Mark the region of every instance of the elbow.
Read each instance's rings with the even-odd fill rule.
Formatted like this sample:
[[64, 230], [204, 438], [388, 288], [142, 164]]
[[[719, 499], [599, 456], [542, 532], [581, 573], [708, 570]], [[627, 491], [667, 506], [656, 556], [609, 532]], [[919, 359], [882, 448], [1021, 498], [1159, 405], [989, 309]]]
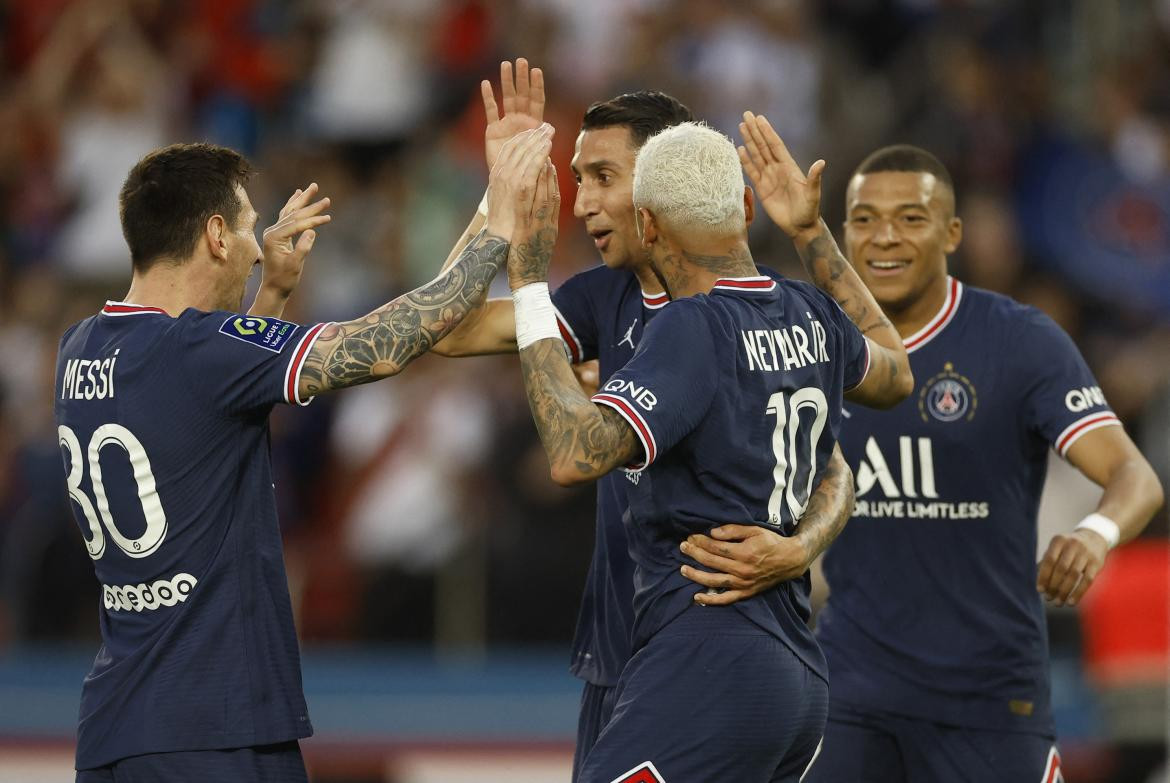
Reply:
[[594, 477], [585, 475], [576, 466], [568, 465], [561, 463], [550, 463], [550, 476], [553, 482], [562, 487], [573, 487], [592, 481]]

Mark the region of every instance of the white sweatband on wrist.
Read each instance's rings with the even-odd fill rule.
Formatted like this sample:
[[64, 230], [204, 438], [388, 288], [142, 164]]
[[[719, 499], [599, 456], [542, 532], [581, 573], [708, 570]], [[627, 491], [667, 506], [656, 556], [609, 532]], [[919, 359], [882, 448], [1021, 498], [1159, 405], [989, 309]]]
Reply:
[[1092, 513], [1087, 516], [1076, 526], [1075, 530], [1086, 529], [1096, 533], [1104, 538], [1108, 545], [1108, 549], [1112, 549], [1118, 544], [1120, 537], [1120, 529], [1116, 522], [1099, 513]]
[[512, 292], [515, 314], [518, 351], [523, 349], [542, 339], [561, 339], [559, 328], [557, 324], [555, 311], [546, 282], [527, 284]]
[[489, 191], [486, 190], [477, 208], [477, 213], [486, 218], [488, 214], [488, 195]]

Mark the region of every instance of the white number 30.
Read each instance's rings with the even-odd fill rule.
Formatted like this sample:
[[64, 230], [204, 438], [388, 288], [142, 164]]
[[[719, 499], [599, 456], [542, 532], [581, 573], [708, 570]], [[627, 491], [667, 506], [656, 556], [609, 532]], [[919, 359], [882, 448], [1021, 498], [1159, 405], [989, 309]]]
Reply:
[[[119, 549], [132, 558], [144, 558], [155, 552], [164, 540], [167, 530], [167, 522], [156, 489], [156, 482], [144, 447], [134, 434], [120, 424], [108, 423], [98, 428], [91, 438], [88, 449], [88, 461], [94, 498], [103, 523], [110, 536]], [[129, 539], [119, 530], [112, 516], [103, 480], [99, 458], [101, 450], [109, 445], [117, 445], [126, 453], [131, 465], [146, 524], [145, 532], [139, 538]], [[91, 535], [85, 542], [90, 557], [96, 560], [102, 557], [106, 549], [106, 538], [92, 502], [80, 487], [84, 471], [81, 445], [74, 431], [65, 424], [58, 427], [59, 443], [69, 452], [69, 468], [67, 483], [69, 495], [79, 506], [88, 523]]]

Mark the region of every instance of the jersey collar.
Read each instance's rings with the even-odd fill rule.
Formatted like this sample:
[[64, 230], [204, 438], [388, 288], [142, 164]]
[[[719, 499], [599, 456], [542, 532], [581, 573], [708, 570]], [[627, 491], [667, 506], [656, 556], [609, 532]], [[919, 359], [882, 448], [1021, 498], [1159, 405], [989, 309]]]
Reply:
[[775, 280], [768, 276], [757, 276], [733, 278], [722, 278], [715, 280], [712, 291], [723, 291], [741, 293], [768, 293], [774, 291], [777, 285]]
[[657, 294], [649, 294], [643, 290], [641, 291], [643, 306], [648, 309], [659, 309], [667, 304], [670, 300], [669, 295], [664, 292]]
[[907, 353], [912, 353], [934, 339], [953, 319], [957, 311], [962, 298], [963, 286], [959, 281], [948, 275], [947, 280], [947, 293], [942, 307], [923, 328], [903, 340]]
[[121, 302], [107, 301], [101, 312], [104, 315], [119, 317], [124, 316], [147, 314], [158, 314], [169, 315], [166, 311], [160, 308], [144, 306], [130, 303]]

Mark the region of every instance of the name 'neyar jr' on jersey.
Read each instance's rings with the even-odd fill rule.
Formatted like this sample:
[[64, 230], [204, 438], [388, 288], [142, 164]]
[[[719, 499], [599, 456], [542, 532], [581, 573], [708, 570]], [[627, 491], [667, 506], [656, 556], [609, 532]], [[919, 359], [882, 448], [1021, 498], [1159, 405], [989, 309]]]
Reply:
[[286, 580], [269, 455], [267, 415], [276, 402], [301, 403], [296, 384], [306, 355], [323, 326], [305, 327], [276, 319], [188, 309], [175, 319], [157, 309], [109, 302], [101, 313], [72, 326], [61, 340], [56, 371], [55, 412], [71, 504], [102, 589], [99, 609], [102, 645], [82, 689], [76, 762], [79, 769], [98, 767], [137, 754], [238, 747], [287, 741], [312, 734], [302, 690], [298, 649]]
[[834, 700], [860, 707], [961, 726], [1051, 734], [1045, 615], [1037, 587], [1037, 514], [1050, 448], [1064, 456], [1079, 437], [1095, 429], [1119, 424], [1073, 342], [1053, 321], [1036, 309], [949, 279], [947, 301], [925, 328], [905, 340], [915, 380], [915, 393], [888, 412], [847, 405], [840, 444], [857, 480], [854, 516], [824, 557], [830, 595], [816, 630], [830, 665]]
[[[761, 277], [718, 280], [709, 294], [674, 300], [653, 319], [631, 361], [606, 382], [592, 400], [615, 409], [635, 431], [643, 447], [644, 462], [633, 468], [626, 524], [632, 558], [636, 564], [634, 650], [692, 604], [698, 587], [679, 573], [681, 564], [698, 565], [680, 552], [679, 545], [691, 533], [704, 533], [729, 521], [765, 526], [784, 535], [792, 535], [835, 445], [843, 391], [862, 382], [869, 363], [868, 343], [835, 303], [809, 284]], [[807, 575], [733, 605], [749, 619], [787, 644], [811, 668], [824, 677], [824, 661], [806, 625], [809, 616]]]

